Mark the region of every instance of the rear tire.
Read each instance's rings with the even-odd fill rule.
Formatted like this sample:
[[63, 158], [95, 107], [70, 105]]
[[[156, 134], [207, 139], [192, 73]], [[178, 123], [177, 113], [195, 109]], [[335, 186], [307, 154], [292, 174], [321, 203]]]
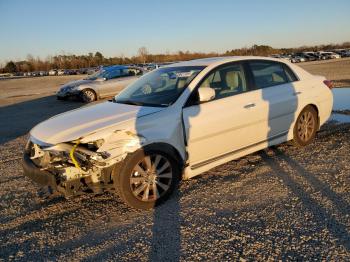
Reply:
[[124, 202], [133, 208], [146, 210], [151, 209], [165, 201], [171, 194], [178, 184], [181, 172], [180, 164], [174, 156], [161, 150], [149, 146], [138, 150], [124, 159], [124, 161], [116, 165], [112, 173], [112, 177], [116, 191]]
[[310, 105], [308, 105], [303, 109], [299, 115], [295, 124], [293, 132], [294, 136], [293, 141], [296, 146], [300, 147], [305, 146], [311, 143], [314, 139], [315, 138], [319, 123], [318, 122], [318, 114], [314, 107]]
[[91, 89], [84, 89], [84, 91], [83, 89], [81, 93], [81, 97], [83, 101], [84, 102], [89, 103], [97, 100], [97, 96], [95, 91]]

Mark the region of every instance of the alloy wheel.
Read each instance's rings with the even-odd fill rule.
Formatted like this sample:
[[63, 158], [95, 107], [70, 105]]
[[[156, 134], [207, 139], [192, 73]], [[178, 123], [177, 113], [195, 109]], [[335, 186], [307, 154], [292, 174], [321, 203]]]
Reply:
[[316, 126], [316, 121], [313, 114], [309, 111], [304, 111], [306, 112], [303, 112], [298, 121], [298, 130], [297, 128], [298, 135], [301, 141], [306, 142], [311, 138], [314, 133]]
[[83, 100], [86, 102], [91, 102], [95, 100], [96, 96], [94, 92], [95, 91], [89, 90], [84, 90], [83, 95]]
[[162, 197], [170, 188], [172, 182], [173, 176], [173, 172], [169, 160], [163, 156], [158, 154], [153, 154], [155, 155], [146, 156], [140, 161], [136, 164], [132, 170], [130, 177], [130, 184], [131, 190], [134, 196], [138, 199], [145, 202], [151, 201], [155, 201]]

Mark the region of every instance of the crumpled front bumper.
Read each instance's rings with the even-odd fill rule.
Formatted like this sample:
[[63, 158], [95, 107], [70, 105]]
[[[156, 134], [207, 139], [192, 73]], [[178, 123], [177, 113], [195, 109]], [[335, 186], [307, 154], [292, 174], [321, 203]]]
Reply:
[[56, 180], [54, 176], [50, 173], [46, 171], [42, 170], [41, 170], [37, 167], [26, 153], [24, 153], [22, 161], [22, 165], [24, 173], [24, 175], [28, 177], [34, 181], [35, 182], [43, 186], [50, 186], [52, 190], [56, 190], [57, 188]]

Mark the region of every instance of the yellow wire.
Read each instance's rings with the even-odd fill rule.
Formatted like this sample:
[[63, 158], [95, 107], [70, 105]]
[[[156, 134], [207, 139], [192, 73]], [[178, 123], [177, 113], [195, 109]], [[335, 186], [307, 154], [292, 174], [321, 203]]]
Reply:
[[79, 142], [77, 142], [73, 147], [70, 152], [70, 155], [71, 159], [73, 162], [76, 168], [81, 169], [77, 160], [75, 159], [74, 154], [76, 148], [79, 144]]

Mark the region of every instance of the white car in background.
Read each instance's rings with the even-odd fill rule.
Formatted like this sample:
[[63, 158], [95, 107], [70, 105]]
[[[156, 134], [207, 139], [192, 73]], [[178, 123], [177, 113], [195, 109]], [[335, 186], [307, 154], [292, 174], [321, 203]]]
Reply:
[[324, 59], [322, 60], [327, 59], [338, 59], [342, 57], [340, 55], [333, 52], [324, 52], [322, 51], [317, 53]]
[[176, 187], [180, 178], [189, 179], [219, 165], [273, 145], [292, 140], [298, 146], [304, 146], [311, 143], [320, 127], [330, 117], [333, 101], [330, 82], [321, 76], [314, 76], [297, 66], [283, 60], [261, 57], [220, 57], [195, 60], [174, 64], [157, 69], [143, 76], [116, 96], [113, 101], [106, 102], [61, 114], [44, 121], [31, 130], [30, 137], [25, 150], [23, 162], [24, 174], [41, 184], [49, 186], [52, 191], [57, 191], [66, 196], [70, 196], [86, 192], [116, 191], [127, 204], [135, 208], [146, 209], [152, 208], [167, 198]]
[[51, 76], [53, 76], [58, 75], [58, 71], [55, 69], [51, 69], [48, 74]]
[[102, 69], [94, 74], [87, 77], [85, 79], [72, 81], [62, 86], [57, 93], [57, 99], [62, 100], [66, 99], [70, 97], [79, 97], [85, 102], [92, 102], [101, 98], [114, 96], [125, 87], [133, 82], [145, 73], [141, 68], [129, 66], [122, 66], [118, 65], [116, 66], [110, 66], [102, 68]]

